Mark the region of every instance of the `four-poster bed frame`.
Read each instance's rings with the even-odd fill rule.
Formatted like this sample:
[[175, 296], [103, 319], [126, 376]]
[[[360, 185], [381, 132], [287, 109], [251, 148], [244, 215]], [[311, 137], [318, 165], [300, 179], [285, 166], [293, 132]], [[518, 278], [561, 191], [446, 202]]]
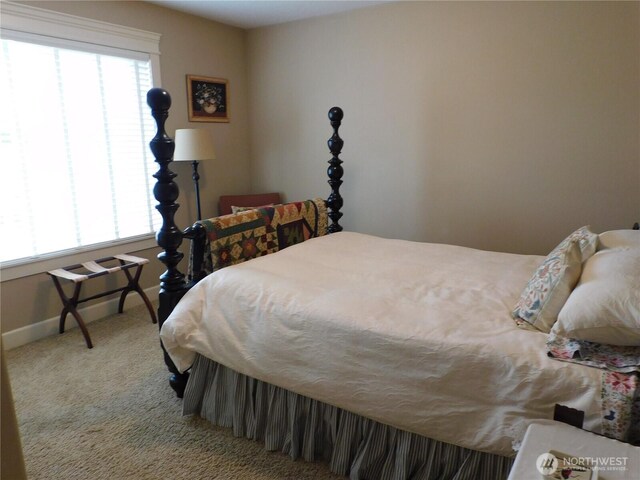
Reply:
[[[184, 255], [179, 249], [184, 238], [194, 241], [195, 254], [193, 258], [200, 258], [203, 250], [204, 230], [197, 224], [182, 231], [175, 223], [175, 214], [179, 206], [176, 202], [179, 195], [178, 185], [174, 181], [176, 174], [170, 170], [169, 165], [172, 161], [175, 145], [174, 140], [166, 133], [165, 126], [171, 104], [170, 93], [160, 88], [152, 88], [147, 95], [147, 102], [157, 126], [156, 134], [150, 143], [150, 148], [160, 169], [153, 175], [157, 181], [153, 191], [156, 199], [159, 203], [156, 207], [162, 217], [162, 225], [156, 235], [157, 243], [164, 250], [157, 257], [168, 268], [160, 277], [158, 323], [160, 328], [183, 296], [203, 275], [200, 269], [197, 265], [193, 277], [189, 279], [177, 268]], [[326, 202], [331, 223], [328, 228], [328, 234], [344, 230], [339, 223], [342, 216], [343, 199], [339, 191], [342, 184], [343, 170], [342, 161], [339, 157], [344, 143], [338, 133], [343, 117], [343, 110], [338, 107], [332, 107], [327, 114], [334, 132], [327, 143], [332, 156], [327, 171], [331, 192]], [[164, 355], [164, 360], [170, 373], [169, 383], [179, 398], [183, 397], [189, 374], [179, 372], [161, 343]]]

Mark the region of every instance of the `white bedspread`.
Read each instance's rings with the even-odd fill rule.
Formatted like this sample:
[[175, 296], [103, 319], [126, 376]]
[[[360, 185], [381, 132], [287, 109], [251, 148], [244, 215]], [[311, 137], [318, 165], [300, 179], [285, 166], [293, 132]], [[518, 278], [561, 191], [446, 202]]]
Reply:
[[526, 283], [543, 257], [489, 252], [454, 246], [383, 239], [361, 234], [343, 232], [306, 241], [273, 254], [220, 270], [203, 280], [187, 293], [163, 326], [160, 338], [180, 371], [189, 368], [197, 352], [242, 373], [390, 425], [456, 445], [497, 454], [511, 455], [513, 441], [521, 438], [531, 419], [552, 418], [556, 402], [586, 411], [585, 428], [599, 431], [601, 371], [547, 358], [544, 334], [517, 328], [509, 313]]

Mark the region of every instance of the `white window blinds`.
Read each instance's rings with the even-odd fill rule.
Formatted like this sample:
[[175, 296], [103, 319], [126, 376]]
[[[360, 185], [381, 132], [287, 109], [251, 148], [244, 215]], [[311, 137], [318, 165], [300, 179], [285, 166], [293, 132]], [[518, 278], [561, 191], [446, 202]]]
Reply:
[[153, 85], [151, 60], [149, 55], [74, 41], [16, 34], [16, 39], [3, 38], [1, 42], [0, 63], [0, 148], [5, 182], [0, 192], [2, 209], [0, 215], [0, 262], [39, 258], [44, 255], [129, 239], [154, 232], [161, 220], [154, 207], [156, 202], [152, 194], [152, 174], [157, 167], [148, 146], [156, 131], [146, 101], [146, 93]]

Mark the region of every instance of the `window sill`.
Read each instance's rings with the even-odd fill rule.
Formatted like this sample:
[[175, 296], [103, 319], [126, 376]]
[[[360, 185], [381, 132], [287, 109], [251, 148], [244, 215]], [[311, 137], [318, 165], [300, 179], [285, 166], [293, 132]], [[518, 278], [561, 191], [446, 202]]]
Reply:
[[96, 245], [83, 248], [64, 251], [36, 258], [23, 259], [11, 262], [0, 263], [0, 282], [3, 282], [46, 272], [50, 270], [74, 264], [123, 253], [131, 253], [151, 248], [158, 247], [154, 236], [150, 234], [122, 241]]

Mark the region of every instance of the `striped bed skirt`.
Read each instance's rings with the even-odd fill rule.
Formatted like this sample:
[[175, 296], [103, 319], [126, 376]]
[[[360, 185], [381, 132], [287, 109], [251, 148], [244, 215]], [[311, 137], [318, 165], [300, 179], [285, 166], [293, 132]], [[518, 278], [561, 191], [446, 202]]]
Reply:
[[354, 480], [498, 480], [507, 478], [514, 459], [472, 450], [437, 441], [383, 424], [238, 373], [199, 354], [192, 368], [184, 396], [183, 415], [197, 414], [216, 425], [232, 428], [234, 435], [263, 442], [268, 451], [280, 451], [295, 459], [301, 458], [307, 461], [323, 461], [328, 463], [331, 471]]

